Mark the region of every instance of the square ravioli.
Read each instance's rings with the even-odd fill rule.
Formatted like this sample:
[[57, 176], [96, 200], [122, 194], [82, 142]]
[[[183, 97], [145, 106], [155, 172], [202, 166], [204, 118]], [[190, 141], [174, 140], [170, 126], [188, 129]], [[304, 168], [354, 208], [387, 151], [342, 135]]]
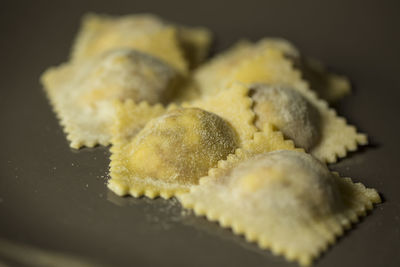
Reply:
[[319, 61], [302, 56], [296, 47], [288, 41], [280, 38], [264, 38], [256, 43], [244, 40], [238, 42], [231, 48], [219, 54], [208, 62], [196, 70], [194, 74], [194, 79], [200, 90], [204, 94], [212, 94], [222, 89], [225, 83], [225, 77], [229, 76], [234, 70], [237, 65], [249, 58], [261, 53], [267, 49], [272, 49], [280, 51], [284, 54], [286, 58], [292, 62], [294, 67], [300, 71], [306, 81], [310, 83], [310, 87], [322, 98], [329, 102], [334, 102], [351, 92], [350, 83], [346, 77], [329, 72]]
[[171, 66], [152, 56], [138, 51], [127, 49], [112, 50], [84, 62], [63, 64], [59, 67], [49, 69], [42, 75], [42, 83], [66, 133], [71, 147], [76, 148], [83, 146], [92, 147], [97, 144], [107, 145], [110, 141], [112, 123], [114, 114], [113, 101], [120, 100], [147, 101], [151, 103], [166, 103], [174, 93], [175, 88], [179, 75]]
[[366, 188], [360, 183], [353, 183], [350, 178], [342, 178], [328, 170], [326, 166], [308, 154], [297, 151], [280, 150], [251, 156], [233, 155], [224, 162], [219, 162], [219, 167], [210, 172], [209, 176], [200, 179], [200, 185], [192, 187], [189, 193], [179, 195], [178, 198], [184, 207], [191, 209], [198, 215], [205, 215], [210, 221], [217, 221], [224, 227], [230, 227], [235, 234], [243, 234], [248, 241], [257, 243], [262, 249], [270, 249], [275, 255], [283, 255], [287, 260], [296, 261], [303, 265], [307, 265], [331, 244], [335, 242], [336, 237], [343, 234], [344, 229], [351, 228], [351, 223], [358, 222], [358, 217], [366, 215], [366, 211], [372, 208], [374, 203], [380, 203], [380, 198], [376, 190]]
[[[261, 140], [254, 150], [261, 149], [268, 151], [275, 149], [294, 148], [293, 142], [284, 140], [281, 133], [275, 132], [266, 126], [265, 132], [258, 132], [252, 123], [254, 116], [250, 109], [252, 102], [246, 93], [246, 87], [236, 83], [229, 89], [217, 96], [236, 106], [234, 110], [228, 105], [208, 106], [204, 103], [216, 103], [209, 100], [201, 101], [180, 107], [173, 105], [165, 109], [161, 105], [151, 106], [146, 103], [136, 104], [132, 102], [117, 103], [117, 115], [114, 127], [111, 151], [110, 176], [108, 187], [118, 195], [124, 195], [129, 194], [136, 197], [145, 195], [151, 198], [159, 196], [169, 198], [181, 192], [187, 192], [190, 187], [197, 184], [200, 177], [207, 175], [209, 169], [217, 166], [219, 160], [225, 159], [239, 148], [251, 147], [250, 141], [254, 138]], [[259, 136], [268, 132], [268, 139]], [[152, 162], [151, 166], [147, 162]]]
[[219, 160], [224, 159], [238, 147], [238, 139], [232, 127], [222, 118], [214, 114], [198, 108], [177, 108], [168, 111], [162, 115], [151, 120], [133, 137], [122, 139], [113, 140], [112, 153], [110, 167], [110, 179], [108, 185], [110, 189], [119, 195], [131, 194], [136, 197], [143, 195], [153, 198], [160, 195], [165, 198], [169, 198], [177, 192], [187, 191], [190, 186], [197, 183], [199, 177], [206, 175], [209, 168], [215, 167]]
[[293, 64], [278, 50], [268, 48], [262, 52], [242, 62], [226, 79], [226, 83], [233, 82], [242, 82], [253, 88], [252, 97], [255, 103], [253, 109], [262, 125], [267, 121], [273, 124], [289, 138], [293, 139], [296, 145], [304, 148], [320, 160], [330, 163], [336, 162], [338, 158], [346, 157], [348, 151], [356, 151], [358, 145], [364, 145], [368, 142], [365, 134], [358, 133], [355, 127], [347, 124], [345, 119], [336, 115], [335, 111], [329, 108], [328, 104], [316, 96], [315, 92], [311, 91], [307, 83], [301, 79], [301, 74], [293, 68]]
[[194, 67], [204, 60], [208, 53], [211, 41], [211, 34], [209, 30], [199, 27], [190, 27], [172, 24], [165, 22], [160, 18], [154, 15], [148, 14], [142, 14], [119, 16], [112, 16], [92, 14], [87, 14], [83, 20], [81, 28], [74, 45], [71, 56], [73, 61], [80, 61], [102, 53], [108, 50], [118, 48], [129, 48], [138, 50], [152, 54], [162, 59], [178, 69], [179, 71], [186, 72], [189, 66]]

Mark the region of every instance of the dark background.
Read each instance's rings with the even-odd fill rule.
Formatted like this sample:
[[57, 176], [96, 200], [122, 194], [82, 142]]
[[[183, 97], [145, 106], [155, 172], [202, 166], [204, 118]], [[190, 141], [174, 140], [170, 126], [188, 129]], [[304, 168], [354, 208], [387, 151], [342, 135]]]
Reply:
[[189, 25], [201, 25], [211, 28], [217, 37], [214, 51], [220, 51], [244, 36], [255, 40], [264, 36], [281, 36], [293, 41], [305, 54], [320, 59], [333, 69], [350, 77], [355, 87], [354, 92], [336, 105], [338, 111], [361, 130], [369, 134], [372, 145], [332, 166], [344, 176], [350, 176], [370, 187], [376, 188], [383, 195], [383, 202], [315, 262], [315, 266], [400, 266], [400, 231], [399, 118], [400, 74], [399, 59], [400, 31], [399, 1], [224, 1], [152, 1], [4, 1], [0, 3], [0, 234], [0, 264], [50, 265], [69, 266], [73, 265], [146, 266], [297, 266], [264, 251], [212, 223], [182, 211], [177, 201], [119, 198], [110, 193], [105, 186], [109, 154], [107, 148], [84, 149], [76, 151], [70, 149], [38, 81], [40, 75], [48, 66], [58, 64], [66, 60], [82, 14], [89, 11], [117, 14], [152, 12], [172, 21]]

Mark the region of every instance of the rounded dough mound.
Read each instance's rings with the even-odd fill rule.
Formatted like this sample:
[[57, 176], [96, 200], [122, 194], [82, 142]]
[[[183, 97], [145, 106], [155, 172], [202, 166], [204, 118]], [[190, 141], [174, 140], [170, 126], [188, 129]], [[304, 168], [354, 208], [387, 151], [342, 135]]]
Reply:
[[117, 47], [131, 47], [132, 44], [152, 33], [159, 31], [165, 27], [164, 23], [154, 16], [150, 15], [144, 15], [124, 16], [116, 19], [111, 17], [92, 14], [85, 16], [84, 24], [79, 35], [73, 51], [73, 60], [83, 60], [103, 53]]
[[253, 109], [256, 115], [256, 126], [261, 129], [265, 123], [269, 122], [279, 129], [286, 137], [292, 139], [297, 146], [309, 150], [315, 146], [320, 141], [320, 116], [318, 110], [311, 105], [300, 93], [290, 88], [260, 84], [253, 85], [251, 90], [254, 103]]
[[286, 213], [291, 217], [296, 216], [303, 218], [307, 221], [311, 218], [320, 218], [329, 214], [342, 207], [342, 202], [340, 193], [333, 174], [328, 169], [325, 165], [310, 155], [302, 152], [283, 150], [257, 155], [253, 160], [244, 162], [231, 171], [230, 178], [230, 182], [235, 194], [241, 197], [244, 195], [248, 196], [246, 205], [253, 207], [259, 211], [266, 209], [269, 213], [276, 212], [278, 217], [284, 217]]
[[196, 108], [185, 108], [169, 111], [164, 115], [150, 121], [142, 131], [136, 136], [132, 142], [132, 150], [130, 157], [129, 167], [134, 170], [142, 176], [169, 182], [187, 185], [197, 184], [200, 177], [207, 175], [209, 168], [215, 167], [218, 161], [226, 158], [228, 154], [233, 153], [237, 145], [237, 138], [232, 128], [220, 117], [212, 113]]
[[138, 51], [126, 49], [118, 49], [106, 53], [92, 63], [88, 71], [87, 76], [83, 78], [81, 86], [84, 92], [82, 100], [86, 103], [93, 105], [100, 101], [109, 101], [113, 99], [121, 99], [119, 100], [133, 99], [135, 102], [146, 101], [152, 104], [160, 102], [166, 102], [173, 92], [174, 82], [177, 74], [171, 66], [147, 54]]

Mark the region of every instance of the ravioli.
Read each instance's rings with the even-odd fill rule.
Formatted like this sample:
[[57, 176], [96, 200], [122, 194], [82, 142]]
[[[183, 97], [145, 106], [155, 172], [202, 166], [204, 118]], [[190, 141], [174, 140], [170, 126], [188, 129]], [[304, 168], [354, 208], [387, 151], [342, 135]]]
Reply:
[[71, 147], [78, 148], [84, 145], [90, 147], [97, 144], [108, 145], [110, 140], [110, 130], [114, 115], [113, 100], [119, 100], [124, 101], [128, 99], [135, 101], [146, 101], [150, 103], [166, 103], [174, 93], [175, 85], [179, 75], [172, 67], [160, 60], [142, 52], [126, 49], [116, 49], [84, 62], [63, 64], [59, 67], [49, 69], [42, 75], [42, 81], [51, 102], [66, 131]]
[[287, 59], [291, 61], [301, 72], [306, 80], [310, 83], [311, 89], [316, 91], [320, 97], [330, 102], [334, 102], [350, 92], [350, 83], [346, 77], [329, 72], [326, 69], [321, 63], [316, 60], [303, 57], [294, 45], [286, 40], [279, 38], [264, 38], [256, 43], [252, 43], [244, 40], [240, 41], [231, 48], [221, 53], [195, 71], [194, 78], [200, 89], [203, 94], [213, 94], [224, 88], [227, 81], [226, 77], [228, 77], [235, 71], [236, 67], [249, 58], [264, 53], [264, 51], [270, 49], [277, 50], [283, 53]]
[[326, 166], [308, 154], [302, 152], [284, 150], [280, 150], [256, 155], [240, 161], [240, 156], [233, 156], [227, 160], [225, 164], [221, 162], [216, 170], [210, 171], [210, 175], [200, 180], [200, 185], [192, 187], [189, 193], [178, 195], [183, 207], [193, 209], [197, 215], [205, 215], [210, 221], [217, 221], [224, 227], [230, 227], [235, 234], [243, 234], [248, 242], [257, 242], [262, 249], [270, 249], [274, 254], [285, 256], [287, 260], [296, 261], [303, 265], [307, 265], [331, 244], [335, 242], [336, 236], [343, 235], [344, 229], [351, 228], [351, 223], [358, 222], [358, 217], [366, 215], [366, 211], [373, 208], [373, 204], [381, 201], [376, 190], [366, 188], [360, 183], [353, 183], [350, 178], [342, 178], [328, 170]]
[[[173, 104], [165, 108], [160, 105], [150, 105], [145, 102], [137, 104], [132, 101], [116, 102], [116, 120], [114, 125], [111, 152], [110, 175], [109, 188], [119, 195], [131, 194], [136, 197], [143, 195], [153, 198], [160, 195], [165, 198], [169, 198], [179, 192], [186, 192], [190, 186], [198, 183], [199, 178], [206, 175], [210, 167], [216, 167], [218, 161], [224, 159], [238, 148], [250, 146], [250, 141], [254, 138], [264, 141], [264, 147], [293, 147], [293, 142], [284, 140], [282, 134], [273, 132], [268, 140], [276, 140], [269, 146], [265, 138], [256, 137], [261, 134], [253, 124], [254, 114], [251, 110], [252, 101], [247, 95], [248, 89], [240, 84], [233, 84], [230, 89], [225, 90], [213, 98], [183, 104], [183, 108]], [[236, 109], [233, 109], [227, 103], [234, 105]], [[217, 99], [225, 99], [225, 104], [221, 101]], [[270, 130], [266, 128], [265, 133], [265, 134]], [[147, 162], [153, 162], [150, 166]]]
[[[301, 79], [300, 73], [293, 68], [292, 64], [280, 51], [272, 49], [267, 49], [261, 54], [249, 58], [234, 70], [227, 79], [227, 83], [230, 81], [241, 82], [250, 86], [255, 83], [263, 83], [269, 85], [264, 87], [265, 91], [270, 86], [290, 88], [299, 94], [312, 106], [304, 107], [308, 113], [316, 113], [312, 110], [317, 110], [319, 114], [319, 125], [315, 125], [315, 129], [319, 128], [319, 141], [306, 148], [314, 156], [323, 161], [330, 163], [336, 162], [338, 158], [346, 157], [348, 151], [356, 151], [358, 145], [364, 145], [368, 143], [366, 135], [358, 132], [354, 126], [347, 124], [344, 118], [337, 116], [335, 111], [329, 108], [326, 102], [317, 98], [316, 94], [308, 88], [308, 84]], [[291, 93], [287, 90], [280, 89], [280, 99], [286, 98], [291, 99], [287, 106], [294, 105], [295, 99], [299, 96], [294, 97], [296, 93]], [[295, 110], [288, 108], [285, 111], [292, 116], [300, 116], [295, 114]], [[276, 105], [278, 100], [275, 99], [270, 101], [276, 108], [281, 108]], [[303, 144], [298, 140], [294, 140], [299, 145]], [[257, 115], [262, 118], [262, 113]], [[281, 121], [284, 118], [276, 118]], [[261, 98], [259, 102], [263, 102]], [[305, 127], [307, 122], [304, 122]]]
[[72, 56], [72, 61], [80, 61], [102, 53], [110, 49], [123, 48], [128, 48], [143, 51], [159, 58], [170, 64], [183, 73], [187, 73], [188, 65], [195, 66], [203, 60], [207, 54], [211, 41], [211, 34], [206, 28], [194, 28], [181, 26], [177, 26], [164, 22], [159, 18], [153, 15], [147, 14], [129, 15], [117, 17], [103, 15], [89, 14], [84, 17], [80, 31], [73, 47]]
[[113, 155], [111, 159], [110, 174], [112, 178], [107, 186], [118, 195], [125, 195], [129, 193], [134, 196], [144, 195], [153, 198], [159, 195], [167, 199], [177, 192], [187, 191], [190, 186], [198, 183], [199, 177], [206, 175], [209, 169], [216, 166], [217, 162], [235, 151], [238, 146], [238, 138], [232, 128], [220, 117], [212, 113], [196, 108], [179, 108], [171, 110], [147, 123], [145, 127], [133, 138], [128, 138], [114, 142]]

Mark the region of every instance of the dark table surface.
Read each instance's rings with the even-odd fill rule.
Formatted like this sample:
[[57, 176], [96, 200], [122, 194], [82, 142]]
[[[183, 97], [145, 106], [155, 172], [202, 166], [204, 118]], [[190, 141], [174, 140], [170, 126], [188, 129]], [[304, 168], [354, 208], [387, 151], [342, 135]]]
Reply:
[[0, 265], [49, 266], [130, 266], [296, 266], [265, 251], [213, 223], [183, 212], [177, 200], [118, 198], [106, 189], [109, 149], [101, 147], [76, 151], [69, 148], [63, 133], [46, 99], [38, 79], [44, 68], [66, 60], [82, 14], [89, 11], [117, 14], [152, 12], [170, 20], [189, 25], [203, 25], [213, 29], [217, 38], [215, 51], [221, 51], [239, 38], [246, 37], [255, 40], [264, 36], [282, 36], [292, 41], [306, 54], [322, 60], [333, 69], [350, 77], [355, 87], [354, 92], [335, 106], [340, 114], [369, 134], [372, 145], [332, 166], [332, 169], [378, 190], [385, 200], [315, 262], [315, 266], [400, 266], [400, 196], [399, 154], [400, 77], [399, 56], [400, 40], [399, 29], [400, 21], [398, 1], [284, 1], [231, 1], [228, 5], [215, 1], [147, 1], [2, 1], [0, 13], [0, 244]]

